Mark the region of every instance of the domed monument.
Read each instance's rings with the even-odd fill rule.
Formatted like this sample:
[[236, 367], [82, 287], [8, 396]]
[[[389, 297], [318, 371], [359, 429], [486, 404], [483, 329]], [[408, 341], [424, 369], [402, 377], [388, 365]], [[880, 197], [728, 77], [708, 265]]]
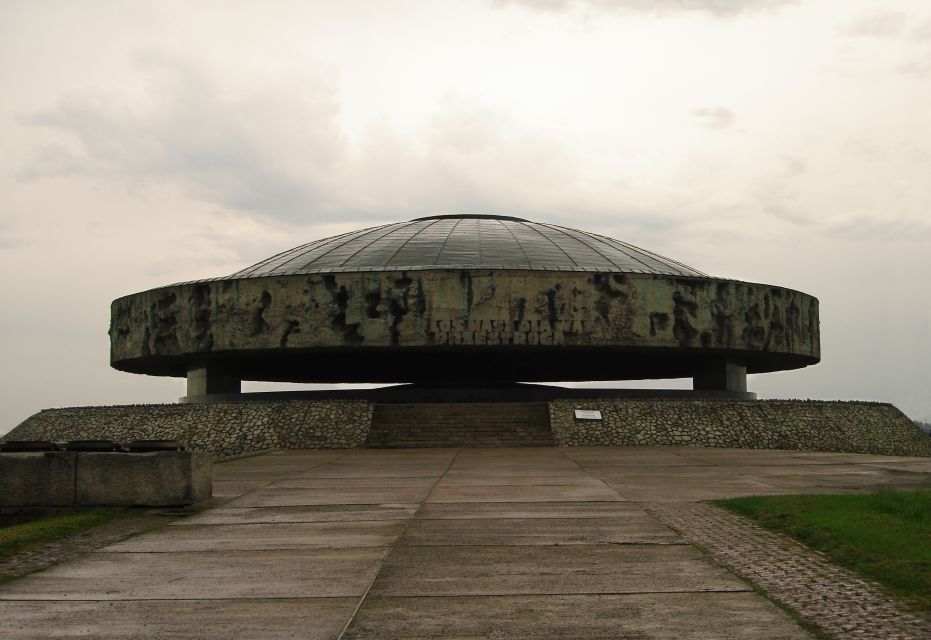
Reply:
[[304, 382], [399, 382], [470, 385], [523, 381], [608, 381], [691, 377], [696, 392], [746, 399], [746, 374], [800, 368], [820, 361], [818, 300], [810, 295], [778, 286], [715, 278], [674, 260], [605, 236], [514, 217], [464, 214], [433, 216], [360, 230], [298, 246], [226, 277], [181, 283], [123, 297], [111, 304], [111, 364], [120, 371], [187, 378], [189, 400], [239, 393], [241, 380]]
[[[187, 378], [187, 394], [180, 403], [46, 409], [28, 418], [6, 437], [21, 440], [175, 440], [221, 458], [280, 448], [523, 446], [683, 446], [758, 448], [916, 455], [931, 454], [931, 441], [901, 412], [887, 403], [759, 399], [747, 390], [746, 374], [801, 368], [820, 361], [818, 301], [810, 295], [782, 287], [712, 277], [682, 263], [611, 238], [560, 226], [503, 216], [462, 214], [434, 216], [359, 230], [295, 247], [226, 277], [180, 283], [122, 297], [111, 303], [111, 365], [126, 372]], [[291, 392], [241, 393], [241, 381], [410, 383], [365, 390], [337, 389]], [[530, 384], [534, 382], [636, 380], [691, 377], [693, 390], [583, 388]]]

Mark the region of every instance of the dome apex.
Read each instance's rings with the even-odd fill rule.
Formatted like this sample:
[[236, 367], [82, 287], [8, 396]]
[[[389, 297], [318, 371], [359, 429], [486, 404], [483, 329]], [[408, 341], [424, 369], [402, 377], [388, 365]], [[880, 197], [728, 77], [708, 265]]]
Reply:
[[423, 217], [413, 219], [412, 221], [437, 220], [446, 219], [476, 219], [499, 220], [504, 220], [520, 222], [528, 222], [528, 220], [518, 217], [489, 214], [459, 213], [457, 214], [442, 214]]
[[281, 253], [233, 274], [227, 278], [242, 278], [327, 273], [446, 270], [506, 270], [635, 273], [696, 277], [707, 277], [702, 272], [676, 261], [618, 240], [557, 225], [534, 222], [515, 217], [483, 214], [443, 214], [363, 229], [305, 244]]

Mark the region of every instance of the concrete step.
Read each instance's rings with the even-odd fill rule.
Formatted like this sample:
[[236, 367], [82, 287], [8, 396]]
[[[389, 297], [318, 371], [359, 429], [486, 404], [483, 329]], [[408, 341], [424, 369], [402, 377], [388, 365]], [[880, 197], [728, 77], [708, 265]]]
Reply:
[[424, 403], [420, 404], [375, 404], [372, 427], [366, 443], [366, 447], [377, 448], [508, 446], [552, 446], [554, 442], [551, 433], [547, 403]]

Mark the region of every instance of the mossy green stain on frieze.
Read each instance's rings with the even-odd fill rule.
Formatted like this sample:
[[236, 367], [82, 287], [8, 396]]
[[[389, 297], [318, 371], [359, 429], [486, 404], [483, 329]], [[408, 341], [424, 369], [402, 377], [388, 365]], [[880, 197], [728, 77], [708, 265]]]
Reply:
[[727, 280], [643, 274], [474, 270], [468, 271], [374, 272], [302, 275], [210, 281], [165, 287], [117, 299], [112, 305], [111, 354], [113, 362], [147, 356], [172, 356], [260, 349], [264, 350], [339, 347], [541, 346], [553, 347], [600, 346], [747, 351], [801, 355], [819, 359], [818, 300], [806, 294], [785, 288]]

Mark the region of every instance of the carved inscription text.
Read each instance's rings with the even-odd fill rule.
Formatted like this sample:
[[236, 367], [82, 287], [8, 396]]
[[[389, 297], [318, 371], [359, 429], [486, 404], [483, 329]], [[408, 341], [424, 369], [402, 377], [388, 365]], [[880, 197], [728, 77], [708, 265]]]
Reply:
[[550, 322], [546, 320], [524, 320], [520, 321], [499, 319], [471, 319], [467, 320], [432, 320], [430, 333], [434, 345], [565, 345], [567, 334], [587, 334], [586, 322], [579, 320]]

